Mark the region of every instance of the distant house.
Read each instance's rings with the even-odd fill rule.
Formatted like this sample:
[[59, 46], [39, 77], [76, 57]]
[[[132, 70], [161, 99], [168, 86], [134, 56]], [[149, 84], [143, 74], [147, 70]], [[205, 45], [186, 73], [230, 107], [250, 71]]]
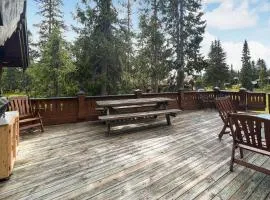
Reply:
[[21, 67], [26, 68], [29, 62], [28, 49], [27, 25], [26, 20], [26, 0], [0, 0], [0, 68], [5, 67]]

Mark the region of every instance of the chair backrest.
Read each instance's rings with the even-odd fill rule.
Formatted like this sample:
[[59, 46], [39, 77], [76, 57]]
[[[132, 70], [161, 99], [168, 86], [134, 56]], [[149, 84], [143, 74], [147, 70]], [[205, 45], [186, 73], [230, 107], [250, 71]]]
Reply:
[[229, 114], [229, 122], [233, 138], [236, 143], [242, 144], [259, 149], [270, 151], [270, 121], [269, 119], [265, 119], [255, 115], [239, 114]]
[[220, 97], [215, 99], [215, 104], [218, 111], [220, 115], [220, 116], [225, 123], [226, 121], [229, 113], [237, 113], [237, 111], [234, 106], [229, 96], [225, 96], [227, 97]]
[[14, 111], [18, 111], [21, 117], [22, 116], [26, 116], [32, 114], [32, 110], [30, 101], [28, 97], [24, 96], [19, 96], [21, 97], [13, 97], [9, 98], [10, 103], [9, 104], [9, 110]]

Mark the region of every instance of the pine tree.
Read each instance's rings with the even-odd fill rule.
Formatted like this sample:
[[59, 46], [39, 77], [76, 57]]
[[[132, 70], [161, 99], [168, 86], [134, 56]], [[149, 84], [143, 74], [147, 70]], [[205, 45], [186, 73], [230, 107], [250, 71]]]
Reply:
[[52, 32], [55, 28], [60, 29], [60, 30], [65, 28], [65, 26], [63, 20], [63, 14], [61, 10], [61, 6], [63, 5], [63, 1], [61, 0], [35, 0], [38, 4], [39, 5], [39, 9], [38, 13], [42, 18], [41, 22], [40, 23], [35, 25], [39, 28], [39, 37], [40, 35], [39, 45], [42, 46], [47, 42]]
[[[40, 96], [57, 96], [64, 95], [73, 94], [77, 84], [74, 83], [72, 78], [69, 82], [70, 84], [66, 84], [66, 81], [62, 80], [66, 78], [67, 74], [72, 73], [76, 70], [71, 60], [71, 54], [67, 51], [69, 51], [69, 45], [63, 38], [62, 32], [66, 29], [63, 19], [61, 8], [63, 4], [62, 0], [35, 0], [39, 5], [39, 10], [38, 14], [40, 15], [42, 19], [40, 23], [36, 25], [39, 29], [39, 40], [37, 46], [39, 49], [39, 59], [30, 66], [28, 73], [31, 78], [32, 85], [35, 89], [34, 93]], [[46, 85], [43, 87], [37, 88], [36, 86], [40, 81], [40, 85]], [[73, 82], [74, 87], [70, 85]]]
[[78, 39], [75, 43], [76, 48], [75, 49], [76, 63], [78, 67], [78, 76], [81, 87], [88, 92], [92, 94], [103, 94], [101, 95], [116, 93], [119, 89], [119, 85], [121, 81], [122, 67], [121, 57], [123, 54], [123, 40], [120, 28], [121, 24], [118, 19], [116, 9], [114, 8], [112, 0], [94, 0], [90, 2], [88, 1], [82, 0], [81, 5], [76, 12], [76, 17], [81, 26], [76, 28], [79, 35]]
[[264, 60], [259, 58], [257, 62], [257, 67], [259, 71], [259, 77], [260, 83], [260, 87], [264, 87], [267, 83], [267, 69], [266, 64]]
[[195, 66], [199, 68], [202, 59], [199, 53], [200, 48], [200, 44], [203, 39], [203, 35], [206, 25], [206, 21], [202, 20], [203, 12], [201, 12], [201, 0], [170, 0], [166, 1], [163, 1], [164, 15], [165, 15], [164, 20], [166, 23], [166, 28], [168, 32], [171, 37], [171, 43], [174, 47], [174, 51], [176, 58], [174, 63], [174, 67], [177, 71], [177, 83], [178, 87], [183, 87], [184, 73], [185, 62], [189, 62], [187, 61], [194, 63], [190, 66]]
[[131, 91], [134, 86], [134, 68], [135, 68], [134, 64], [134, 60], [133, 39], [135, 38], [135, 34], [133, 30], [132, 20], [132, 16], [133, 4], [136, 0], [128, 0], [121, 4], [123, 8], [118, 12], [122, 12], [125, 13], [123, 19], [120, 19], [121, 23], [121, 30], [119, 33], [123, 39], [123, 52], [121, 56], [122, 60], [123, 71], [121, 81], [121, 91], [119, 92], [123, 92], [126, 93]]
[[252, 90], [253, 87], [252, 82], [252, 73], [251, 58], [249, 49], [247, 41], [245, 40], [243, 47], [242, 56], [242, 67], [241, 71], [240, 80], [242, 84], [242, 88], [243, 87], [249, 90]]
[[230, 74], [230, 83], [232, 84], [236, 83], [235, 82], [234, 78], [237, 77], [238, 77], [238, 75], [237, 71], [235, 71], [232, 64], [231, 63]]
[[160, 82], [167, 77], [170, 70], [169, 65], [169, 57], [172, 55], [166, 44], [167, 43], [165, 39], [164, 32], [162, 28], [162, 22], [159, 16], [161, 15], [161, 0], [147, 0], [141, 13], [139, 26], [140, 30], [139, 37], [139, 54], [137, 58], [141, 60], [138, 66], [140, 69], [144, 68], [144, 73], [148, 74], [150, 78], [150, 83], [152, 88], [154, 92], [158, 92]]
[[59, 29], [54, 28], [47, 42], [43, 47], [41, 58], [38, 62], [34, 63], [28, 68], [27, 72], [31, 79], [32, 90], [31, 93], [34, 96], [45, 96], [47, 97], [56, 96], [75, 95], [78, 90], [78, 87], [73, 77], [75, 76], [76, 68], [71, 60], [71, 56], [68, 49], [67, 43], [62, 39], [62, 35]]
[[215, 40], [215, 41], [211, 43], [210, 51], [208, 56], [209, 58], [208, 62], [208, 66], [206, 70], [206, 74], [205, 75], [206, 81], [209, 85], [214, 86], [223, 87], [225, 82], [228, 81], [229, 77], [229, 69], [226, 63], [226, 54], [223, 49], [219, 40]]
[[257, 66], [254, 60], [252, 61], [251, 62], [252, 77], [252, 81], [254, 81], [258, 79], [260, 75], [259, 76], [260, 71], [260, 67], [259, 69], [258, 64]]

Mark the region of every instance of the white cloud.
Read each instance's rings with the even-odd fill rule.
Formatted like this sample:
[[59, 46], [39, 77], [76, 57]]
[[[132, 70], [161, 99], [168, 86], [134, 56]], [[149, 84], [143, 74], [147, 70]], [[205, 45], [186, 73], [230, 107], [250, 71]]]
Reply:
[[205, 17], [207, 21], [208, 26], [224, 30], [233, 29], [239, 29], [251, 27], [255, 26], [257, 22], [258, 18], [258, 17], [255, 11], [250, 11], [249, 6], [250, 2], [247, 0], [240, 1], [228, 0], [207, 0], [206, 3], [220, 2], [220, 5], [215, 9], [209, 12], [206, 12]]
[[[241, 68], [241, 60], [243, 44], [244, 41], [240, 42], [225, 41], [221, 41], [222, 46], [224, 49], [226, 53], [227, 57], [227, 64], [233, 64], [235, 70], [240, 70]], [[270, 67], [270, 47], [268, 47], [256, 41], [248, 41], [250, 51], [252, 59], [253, 60], [257, 61], [258, 58], [261, 58], [265, 60], [267, 65], [269, 69]], [[210, 49], [211, 42], [216, 39], [218, 39], [218, 38], [208, 32], [206, 32], [204, 39], [202, 43], [202, 50], [203, 55], [207, 56]]]

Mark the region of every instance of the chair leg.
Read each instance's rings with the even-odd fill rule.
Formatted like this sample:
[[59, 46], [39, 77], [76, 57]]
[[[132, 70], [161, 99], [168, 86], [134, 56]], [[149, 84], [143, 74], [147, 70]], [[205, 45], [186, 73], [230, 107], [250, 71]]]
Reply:
[[236, 148], [234, 144], [233, 144], [231, 158], [230, 167], [230, 171], [233, 172], [233, 167], [234, 161], [235, 157], [234, 159], [235, 155], [235, 148]]
[[44, 132], [44, 127], [42, 121], [40, 119], [41, 128], [41, 132]]
[[219, 138], [219, 140], [221, 140], [223, 135], [224, 135], [226, 130], [227, 126], [225, 123], [221, 131], [218, 136]]
[[44, 128], [42, 120], [40, 114], [38, 112], [38, 115], [40, 123], [41, 132], [44, 132]]
[[243, 149], [240, 147], [239, 146], [240, 156], [241, 160], [244, 156], [243, 153]]

